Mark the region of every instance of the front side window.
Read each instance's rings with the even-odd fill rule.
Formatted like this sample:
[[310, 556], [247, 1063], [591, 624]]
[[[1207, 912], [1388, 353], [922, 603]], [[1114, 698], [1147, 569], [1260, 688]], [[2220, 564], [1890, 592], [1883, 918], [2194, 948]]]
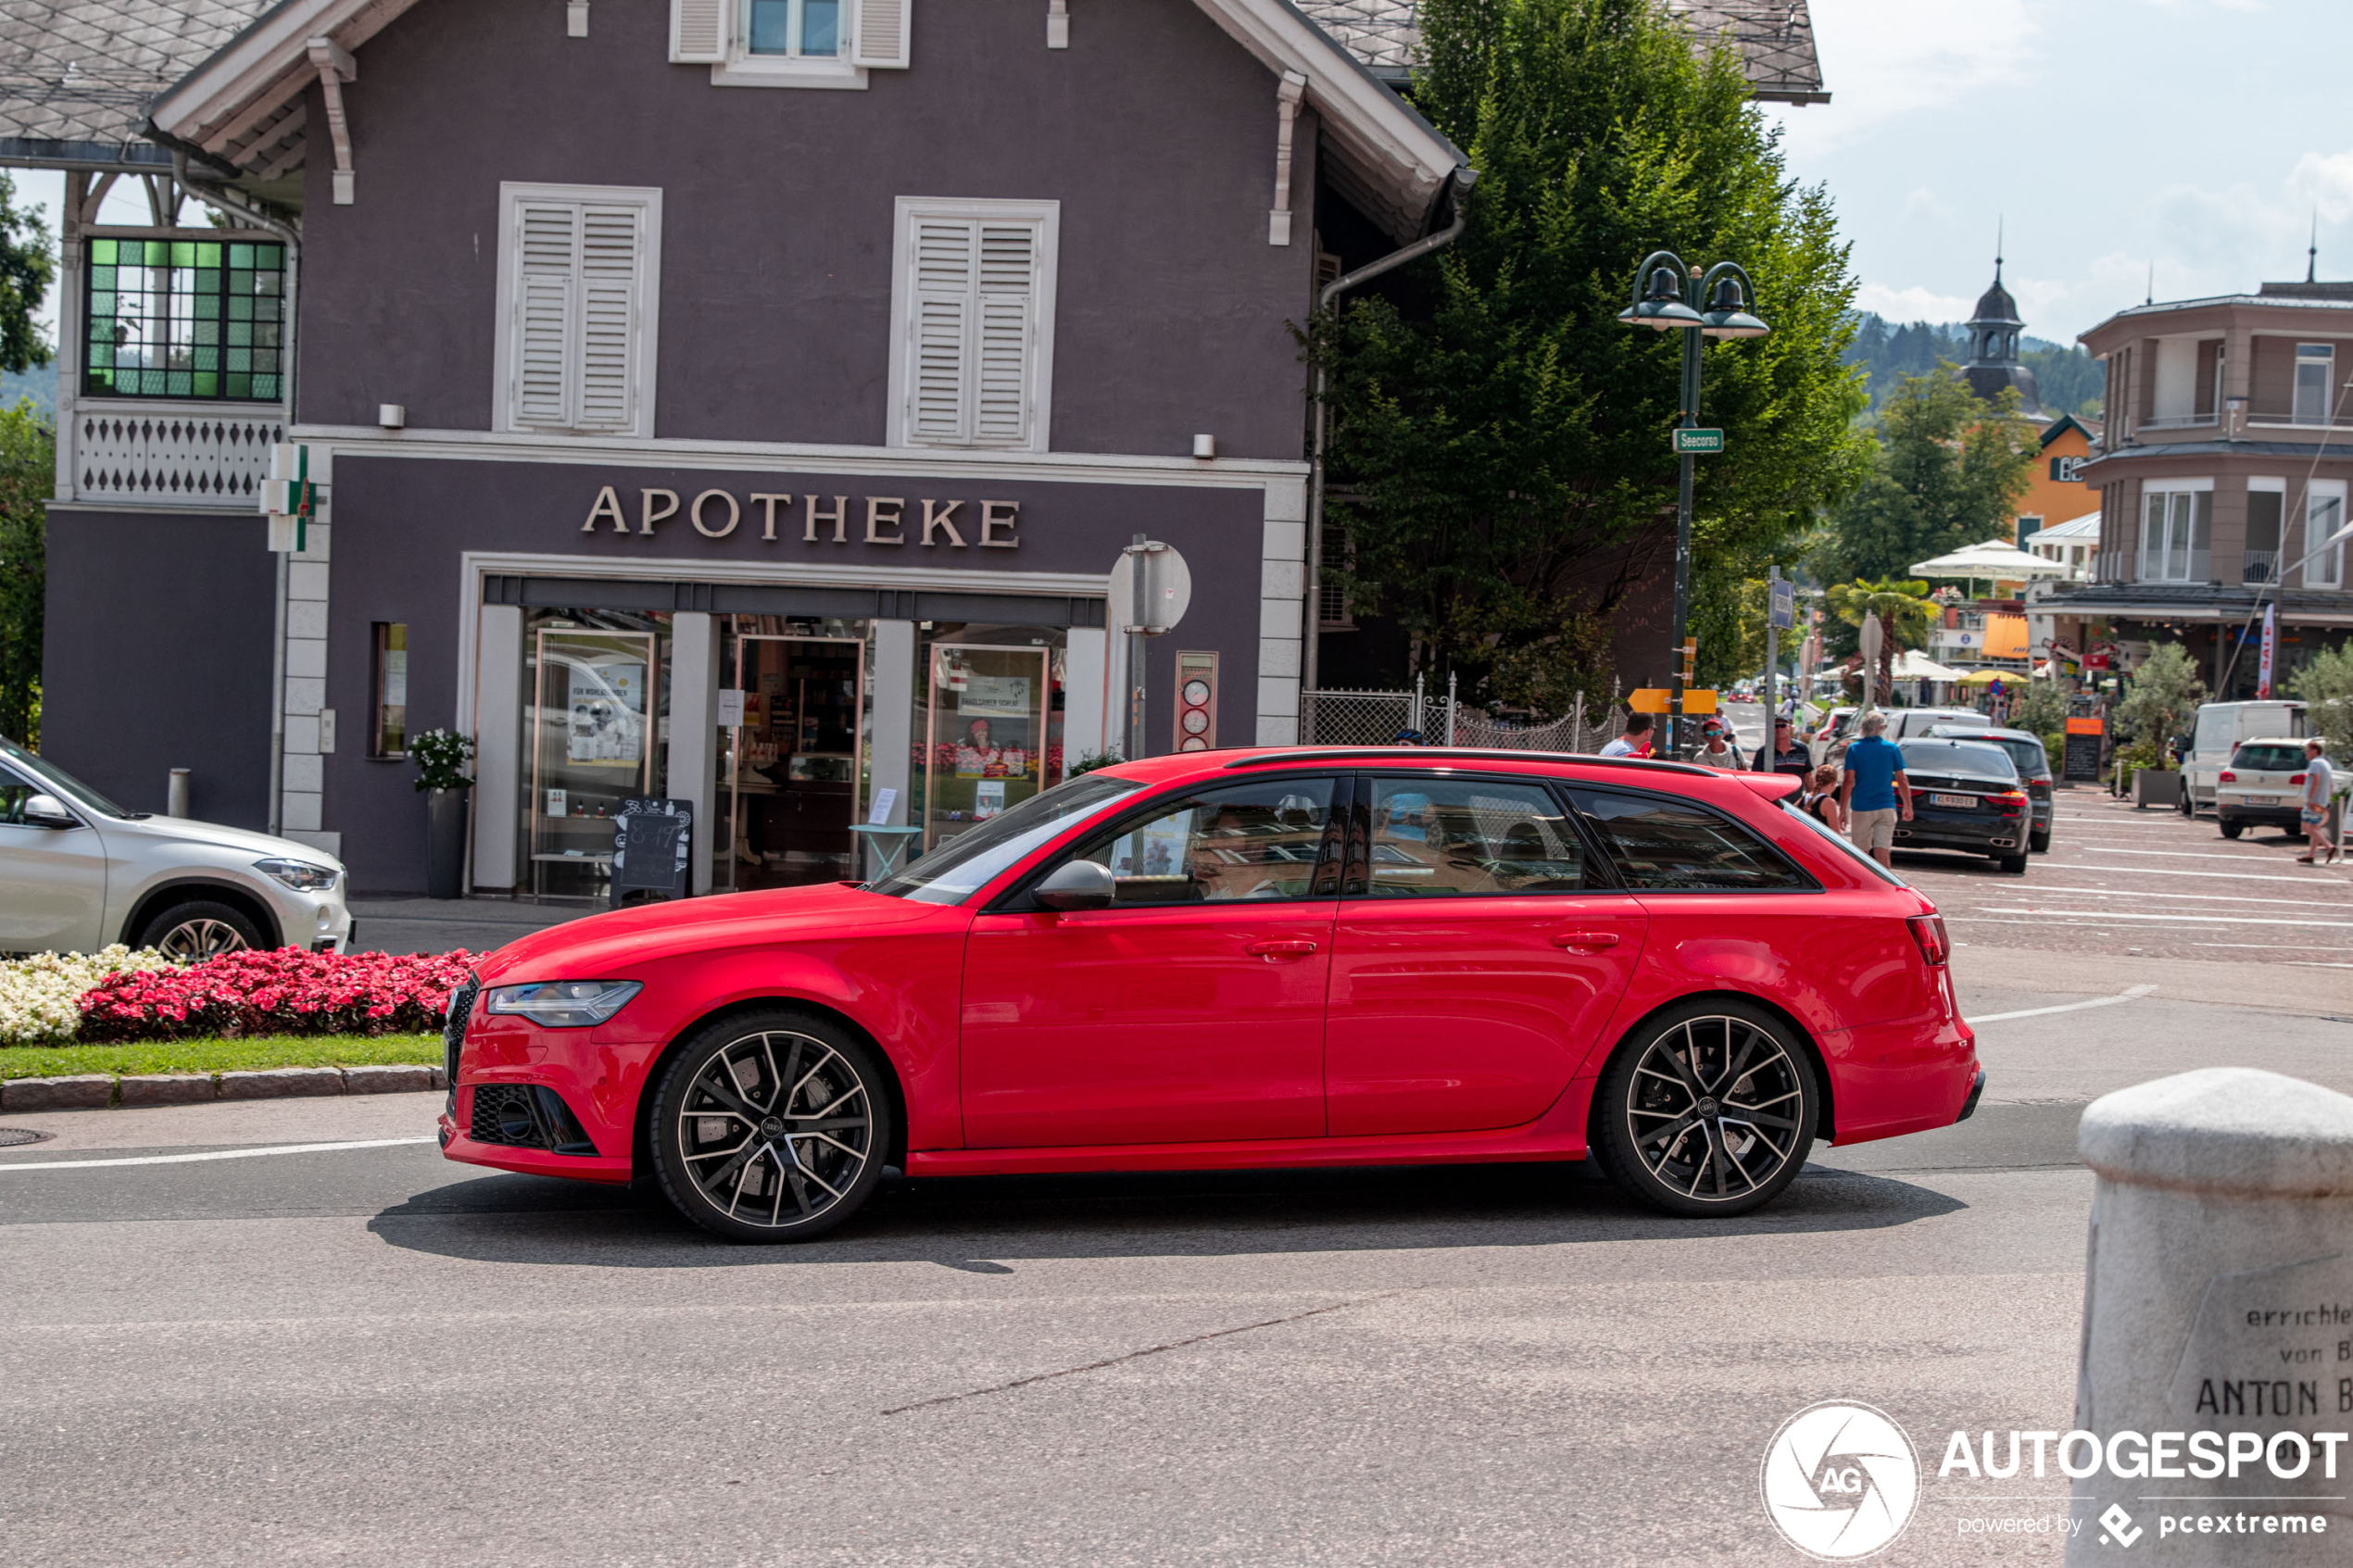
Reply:
[[283, 245], [262, 242], [105, 238], [88, 240], [83, 393], [88, 395], [230, 400], [277, 401], [282, 397], [282, 342], [285, 262]]
[[1139, 782], [1099, 771], [1090, 773], [1035, 795], [975, 827], [955, 836], [873, 887], [875, 892], [916, 901], [945, 904], [959, 903], [1047, 842], [1111, 802], [1144, 788]]
[[1579, 891], [1591, 885], [1582, 844], [1556, 798], [1539, 785], [1427, 776], [1372, 779], [1367, 894], [1378, 898], [1528, 895]]
[[749, 53], [757, 56], [834, 58], [841, 53], [841, 0], [749, 0], [746, 33]]
[[1707, 809], [1673, 799], [1578, 789], [1576, 802], [1608, 844], [1626, 884], [1639, 891], [1803, 891], [1813, 885], [1794, 866], [1751, 833]]
[[2332, 391], [2334, 355], [2333, 345], [2325, 344], [2300, 344], [2296, 345], [2293, 416], [2296, 424], [2327, 424], [2330, 420], [2333, 403]]
[[1111, 870], [1118, 889], [1114, 907], [1284, 900], [1332, 896], [1336, 890], [1338, 844], [1332, 843], [1336, 779], [1272, 776], [1186, 797], [1140, 822], [1131, 820], [1079, 846], [1071, 858], [1096, 861]]
[[147, 815], [124, 809], [61, 769], [6, 739], [0, 737], [0, 756], [36, 784], [35, 793], [50, 793], [105, 816], [127, 820]]

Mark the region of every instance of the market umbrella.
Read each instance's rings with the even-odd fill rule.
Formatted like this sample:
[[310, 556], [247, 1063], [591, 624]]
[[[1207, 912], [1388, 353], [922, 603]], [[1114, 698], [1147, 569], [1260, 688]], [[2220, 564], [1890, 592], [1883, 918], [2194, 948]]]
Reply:
[[2002, 541], [1994, 540], [1970, 546], [1911, 566], [1910, 571], [1917, 576], [2008, 581], [2024, 581], [2038, 578], [2066, 576], [2068, 569], [2059, 563], [2028, 553]]
[[1949, 683], [1964, 680], [1964, 672], [1938, 663], [1915, 650], [1904, 650], [1895, 658], [1890, 678], [1896, 680], [1926, 680]]

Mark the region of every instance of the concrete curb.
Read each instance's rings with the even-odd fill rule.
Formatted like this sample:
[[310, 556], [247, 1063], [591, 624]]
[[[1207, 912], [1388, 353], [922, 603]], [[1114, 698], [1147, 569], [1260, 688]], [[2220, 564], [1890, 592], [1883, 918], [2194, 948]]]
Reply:
[[130, 1075], [92, 1074], [0, 1081], [0, 1110], [21, 1112], [162, 1106], [225, 1100], [426, 1091], [446, 1086], [443, 1068], [426, 1065], [374, 1065], [340, 1069], [329, 1067], [178, 1074]]

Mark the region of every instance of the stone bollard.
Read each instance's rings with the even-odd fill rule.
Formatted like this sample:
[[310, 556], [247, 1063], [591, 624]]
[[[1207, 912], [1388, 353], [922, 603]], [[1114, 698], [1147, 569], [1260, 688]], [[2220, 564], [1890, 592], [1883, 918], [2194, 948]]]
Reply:
[[2353, 1098], [2267, 1071], [2217, 1067], [2170, 1077], [2105, 1096], [2085, 1110], [2078, 1148], [2096, 1173], [2075, 1424], [2056, 1456], [2073, 1482], [2075, 1533], [2066, 1550], [2070, 1564], [2111, 1561], [2126, 1547], [2133, 1561], [2170, 1564], [2346, 1564], [2353, 1554]]

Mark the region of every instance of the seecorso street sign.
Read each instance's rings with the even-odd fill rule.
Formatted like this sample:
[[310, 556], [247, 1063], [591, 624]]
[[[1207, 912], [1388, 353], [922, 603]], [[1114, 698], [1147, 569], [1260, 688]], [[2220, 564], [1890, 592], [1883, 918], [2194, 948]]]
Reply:
[[1679, 454], [1717, 454], [1724, 451], [1724, 434], [1721, 429], [1679, 428], [1673, 432], [1673, 450]]
[[1787, 580], [1776, 578], [1769, 582], [1768, 625], [1780, 631], [1793, 629], [1795, 620], [1794, 598], [1794, 584]]

